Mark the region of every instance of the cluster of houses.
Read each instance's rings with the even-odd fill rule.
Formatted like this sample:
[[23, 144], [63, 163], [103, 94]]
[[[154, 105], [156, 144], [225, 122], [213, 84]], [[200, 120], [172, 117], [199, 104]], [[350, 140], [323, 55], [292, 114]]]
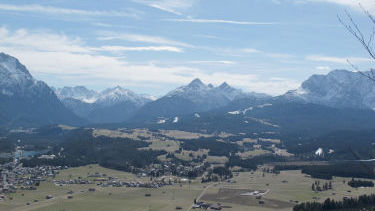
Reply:
[[104, 187], [131, 187], [150, 188], [158, 188], [169, 185], [173, 185], [174, 183], [172, 182], [170, 183], [158, 181], [144, 182], [136, 181], [138, 182], [125, 182], [117, 180], [111, 180], [100, 184], [100, 185]]
[[152, 177], [172, 176], [185, 177], [189, 178], [193, 177], [197, 177], [198, 175], [202, 175], [206, 170], [207, 166], [201, 163], [187, 162], [189, 163], [180, 164], [177, 162], [173, 162], [173, 160], [171, 161], [167, 161], [162, 164], [155, 164], [139, 172], [139, 174], [146, 175]]
[[176, 179], [168, 179], [168, 181], [164, 178], [158, 180], [154, 179], [153, 180], [148, 182], [136, 181], [124, 181], [118, 178], [110, 177], [112, 176], [108, 176], [105, 174], [96, 173], [88, 175], [88, 179], [81, 179], [83, 178], [64, 180], [53, 180], [54, 183], [59, 186], [68, 185], [92, 184], [96, 184], [97, 186], [106, 187], [129, 187], [152, 188], [158, 188], [169, 185], [173, 185], [177, 182], [181, 182]]
[[9, 162], [0, 166], [0, 193], [11, 193], [16, 192], [17, 189], [28, 190], [36, 190], [36, 187], [39, 186], [40, 182], [45, 180], [48, 177], [53, 177], [58, 174], [62, 167], [47, 166], [31, 167], [23, 167], [21, 163], [15, 162]]

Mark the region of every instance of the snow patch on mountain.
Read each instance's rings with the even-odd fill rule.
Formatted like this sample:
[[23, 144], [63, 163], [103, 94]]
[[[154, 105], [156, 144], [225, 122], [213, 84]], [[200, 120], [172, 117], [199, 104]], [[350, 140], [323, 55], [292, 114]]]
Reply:
[[60, 99], [67, 98], [71, 98], [79, 100], [86, 103], [92, 103], [96, 102], [96, 101], [100, 95], [100, 94], [93, 90], [90, 90], [83, 86], [76, 86], [74, 87], [65, 87], [56, 89], [56, 87], [54, 90], [56, 94]]
[[233, 115], [238, 115], [243, 114], [244, 116], [247, 112], [257, 108], [263, 108], [268, 106], [272, 106], [272, 104], [268, 103], [266, 104], [264, 104], [253, 107], [251, 107], [241, 110], [231, 111], [227, 113]]
[[139, 95], [128, 89], [125, 89], [119, 86], [116, 86], [116, 87], [108, 89], [105, 90], [100, 93], [100, 96], [96, 102], [97, 103], [104, 105], [111, 105], [123, 102], [131, 102], [141, 106], [142, 105], [151, 100], [145, 98], [140, 95]]
[[322, 148], [318, 148], [315, 152], [315, 155], [319, 156], [323, 156], [324, 153]]
[[19, 89], [23, 89], [29, 86], [38, 84], [37, 83], [37, 81], [33, 78], [24, 65], [21, 64], [18, 59], [15, 58], [3, 53], [0, 53], [0, 86], [2, 89], [2, 93], [6, 94], [7, 95], [12, 95], [13, 93], [12, 88], [16, 87]]
[[174, 123], [178, 123], [179, 119], [178, 117], [174, 117], [173, 122]]
[[158, 124], [165, 124], [168, 119], [164, 118], [162, 118], [158, 120], [157, 123]]

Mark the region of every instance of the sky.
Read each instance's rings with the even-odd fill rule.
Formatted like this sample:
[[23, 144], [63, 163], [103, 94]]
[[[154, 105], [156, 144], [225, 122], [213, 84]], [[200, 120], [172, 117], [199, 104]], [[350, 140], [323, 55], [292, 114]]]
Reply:
[[373, 63], [360, 44], [339, 22], [337, 16], [345, 17], [345, 11], [351, 14], [366, 35], [371, 29], [371, 24], [359, 7], [359, 3], [371, 13], [375, 14], [375, 1], [370, 0], [184, 0], [18, 0], [0, 0], [0, 50], [17, 58], [25, 65], [36, 79], [44, 81], [51, 86], [57, 87], [82, 85], [95, 90], [100, 90], [118, 85], [136, 92], [160, 96], [177, 87], [188, 83], [195, 78], [200, 78], [203, 82], [218, 85], [225, 81], [233, 86], [244, 90], [279, 95], [289, 90], [298, 88], [303, 81], [313, 74], [325, 74], [334, 69], [353, 69], [347, 60], [364, 70], [371, 68]]

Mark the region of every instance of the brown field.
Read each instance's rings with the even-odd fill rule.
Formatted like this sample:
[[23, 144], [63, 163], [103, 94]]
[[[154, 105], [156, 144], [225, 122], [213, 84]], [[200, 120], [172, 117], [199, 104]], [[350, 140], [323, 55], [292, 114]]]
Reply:
[[272, 154], [272, 152], [268, 150], [258, 149], [255, 150], [243, 152], [238, 152], [237, 155], [238, 155], [243, 159], [251, 158], [257, 156], [268, 154]]
[[[219, 202], [223, 204], [229, 203], [231, 204], [235, 204], [249, 206], [258, 206], [267, 208], [278, 209], [284, 209], [293, 206], [293, 204], [288, 202], [284, 202], [279, 200], [271, 199], [263, 198], [265, 199], [259, 198], [258, 200], [255, 196], [241, 195], [243, 194], [256, 191], [256, 190], [242, 189], [236, 189], [220, 188], [217, 193], [215, 193], [205, 194], [201, 199], [203, 200]], [[259, 195], [265, 194], [269, 191], [267, 190], [259, 190], [257, 191], [263, 193]], [[263, 200], [264, 204], [260, 204]]]
[[176, 130], [163, 130], [159, 131], [164, 135], [172, 138], [179, 139], [197, 139], [201, 137], [210, 137], [214, 136], [210, 134], [196, 133], [189, 132]]

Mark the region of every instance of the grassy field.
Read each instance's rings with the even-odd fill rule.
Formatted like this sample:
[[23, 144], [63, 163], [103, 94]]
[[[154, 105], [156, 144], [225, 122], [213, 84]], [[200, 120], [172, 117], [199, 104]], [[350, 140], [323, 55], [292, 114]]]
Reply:
[[[126, 211], [137, 210], [156, 210], [175, 210], [176, 206], [180, 206], [186, 210], [190, 207], [193, 201], [201, 192], [205, 188], [201, 184], [194, 182], [191, 184], [184, 184], [165, 187], [157, 189], [136, 188], [118, 187], [99, 187], [94, 184], [90, 185], [71, 185], [57, 186], [50, 180], [41, 184], [37, 191], [20, 191], [15, 194], [12, 194], [13, 200], [7, 199], [0, 203], [0, 210], [5, 211], [19, 211], [23, 210], [48, 211], [59, 211], [63, 210], [80, 211], [91, 210], [99, 211], [122, 210]], [[150, 178], [139, 178], [132, 174], [103, 168], [96, 165], [91, 165], [83, 167], [67, 169], [61, 172], [55, 179], [61, 179], [76, 178], [80, 177], [85, 178], [90, 174], [97, 172], [128, 181], [148, 181]], [[67, 192], [73, 190], [73, 199], [67, 199]], [[55, 198], [47, 200], [45, 195], [51, 195]], [[95, 188], [96, 192], [89, 192], [88, 188]], [[152, 197], [145, 197], [145, 193], [150, 193]], [[38, 203], [33, 201], [38, 199]], [[26, 205], [29, 201], [30, 205]]]
[[149, 146], [144, 148], [140, 148], [140, 149], [144, 149], [146, 150], [150, 149], [155, 150], [164, 150], [168, 152], [174, 152], [179, 149], [180, 145], [181, 144], [177, 141], [169, 140], [151, 140], [153, 141], [148, 141], [152, 144]]
[[[185, 210], [189, 210], [194, 199], [198, 197], [208, 186], [201, 199], [213, 203], [220, 203], [232, 207], [230, 210], [240, 211], [245, 210], [265, 211], [278, 209], [279, 210], [291, 210], [296, 201], [310, 201], [314, 200], [323, 201], [327, 198], [341, 199], [345, 196], [355, 196], [374, 193], [374, 188], [352, 188], [342, 182], [344, 180], [348, 182], [349, 178], [333, 178], [333, 190], [316, 193], [311, 190], [311, 185], [317, 179], [313, 179], [297, 171], [283, 171], [278, 175], [267, 173], [263, 174], [262, 170], [251, 173], [247, 172], [236, 173], [231, 183], [227, 182], [206, 184], [200, 184], [199, 181], [194, 181], [190, 184], [178, 184], [157, 189], [135, 188], [119, 187], [99, 187], [94, 184], [90, 185], [71, 185], [57, 186], [50, 180], [42, 183], [37, 191], [19, 191], [15, 194], [12, 194], [13, 200], [6, 199], [5, 201], [0, 202], [0, 210], [5, 211], [19, 211], [23, 210], [38, 211], [83, 211], [88, 210], [103, 211], [122, 210], [127, 211], [136, 210], [143, 211], [156, 210], [154, 211], [176, 210], [176, 206], [181, 207]], [[85, 178], [89, 175], [96, 172], [124, 180], [129, 181], [147, 181], [150, 179], [146, 177], [139, 178], [135, 175], [129, 173], [107, 169], [94, 165], [90, 165], [85, 167], [73, 168], [64, 170], [54, 179]], [[265, 201], [265, 205], [259, 205], [259, 200], [252, 196], [239, 196], [242, 192], [259, 191], [267, 193], [260, 199]], [[73, 199], [67, 199], [67, 192], [73, 190]], [[89, 192], [88, 189], [95, 186], [96, 192]], [[50, 194], [55, 198], [48, 200], [44, 198]], [[146, 192], [152, 195], [149, 197], [145, 196]], [[327, 182], [324, 180], [318, 180], [322, 183]], [[38, 203], [33, 201], [38, 199]], [[28, 201], [31, 205], [27, 205]]]
[[172, 138], [179, 139], [197, 139], [201, 137], [210, 137], [214, 136], [212, 134], [208, 134], [196, 133], [183, 131], [175, 130], [162, 130], [159, 132], [164, 135]]
[[[354, 197], [359, 195], [375, 193], [374, 188], [361, 188], [355, 189], [342, 182], [347, 181], [351, 178], [339, 178], [337, 177], [332, 180], [333, 186], [333, 190], [330, 190], [316, 193], [311, 190], [312, 183], [319, 180], [321, 184], [329, 181], [315, 179], [303, 174], [299, 171], [283, 171], [278, 175], [267, 173], [265, 173], [263, 178], [263, 172], [259, 171], [253, 172], [255, 173], [245, 172], [239, 173], [239, 175], [234, 177], [235, 183], [222, 183], [212, 187], [202, 199], [213, 199], [212, 195], [216, 194], [216, 198], [220, 198], [220, 190], [224, 189], [241, 190], [242, 193], [252, 190], [264, 191], [268, 190], [268, 193], [263, 196], [261, 200], [265, 200], [265, 205], [259, 205], [259, 200], [254, 201], [253, 205], [245, 206], [240, 203], [235, 204], [229, 203], [225, 200], [215, 200], [210, 202], [221, 202], [226, 205], [232, 206], [232, 210], [253, 210], [257, 211], [268, 210], [273, 210], [277, 209], [267, 206], [268, 201], [275, 203], [282, 202], [289, 203], [289, 206], [295, 205], [295, 201], [301, 202], [318, 200], [316, 201], [323, 201], [327, 198], [342, 200], [343, 196]], [[287, 207], [285, 208], [276, 208], [279, 210], [292, 210], [292, 207]], [[229, 197], [238, 198], [242, 196], [234, 196]]]

